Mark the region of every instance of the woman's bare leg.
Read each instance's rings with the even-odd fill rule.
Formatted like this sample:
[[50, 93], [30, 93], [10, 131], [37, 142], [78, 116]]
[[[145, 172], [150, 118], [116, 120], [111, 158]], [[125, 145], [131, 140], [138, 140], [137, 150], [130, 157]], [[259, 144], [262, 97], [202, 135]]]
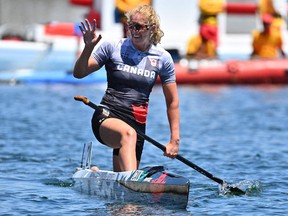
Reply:
[[113, 161], [114, 171], [126, 171], [133, 170], [137, 169], [136, 150], [137, 134], [135, 130], [130, 126], [124, 122], [118, 119], [114, 118], [108, 118], [101, 124], [100, 129], [100, 136], [104, 143], [109, 146], [115, 149], [119, 148], [119, 156], [113, 156]]
[[[115, 155], [113, 155], [113, 170], [116, 172], [121, 172], [122, 171], [119, 165], [120, 165], [119, 160], [119, 156]], [[137, 160], [137, 168], [136, 169], [132, 169], [135, 170], [139, 168], [140, 161]]]

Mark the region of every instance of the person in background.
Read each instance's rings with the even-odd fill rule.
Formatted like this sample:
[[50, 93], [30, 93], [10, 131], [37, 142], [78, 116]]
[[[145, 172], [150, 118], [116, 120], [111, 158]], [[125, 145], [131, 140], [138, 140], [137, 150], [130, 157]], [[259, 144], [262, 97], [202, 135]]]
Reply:
[[198, 0], [198, 4], [200, 12], [199, 23], [199, 34], [191, 36], [188, 41], [186, 53], [186, 57], [189, 59], [199, 60], [206, 59], [214, 59], [217, 57], [218, 33], [218, 23], [217, 18], [218, 14], [224, 10], [224, 0]]
[[[270, 0], [259, 0], [259, 12], [260, 16], [265, 15], [263, 14], [268, 14], [272, 15], [273, 19], [272, 23], [271, 24], [271, 28], [273, 28], [278, 31], [281, 32], [281, 31], [285, 24], [285, 20], [281, 14], [279, 10], [284, 10], [280, 7], [286, 6], [284, 1], [284, 5], [280, 0], [276, 1]], [[278, 9], [277, 11], [276, 7], [274, 6], [278, 6]], [[276, 4], [278, 3], [279, 5]]]
[[[101, 17], [101, 13], [103, 1], [101, 0], [93, 0], [89, 6], [89, 9], [87, 15], [86, 13], [84, 19], [86, 19], [90, 22], [94, 22], [93, 21], [95, 18], [97, 21], [97, 28], [100, 29], [102, 28], [101, 24], [102, 22]], [[87, 2], [88, 4], [88, 1]]]
[[216, 45], [214, 39], [213, 41], [213, 36], [214, 34], [212, 32], [212, 36], [210, 35], [208, 31], [201, 31], [200, 29], [200, 34], [193, 36], [189, 39], [187, 49], [186, 55], [188, 59], [192, 58], [196, 60], [209, 59], [215, 59], [217, 55], [216, 50]]
[[283, 45], [281, 33], [282, 32], [273, 30], [275, 29], [270, 27], [273, 21], [273, 16], [269, 14], [263, 14], [261, 18], [262, 20], [263, 25], [263, 29], [262, 31], [254, 30], [252, 34], [252, 46], [253, 50], [251, 54], [251, 58], [265, 58], [269, 59], [278, 58], [280, 54], [284, 59], [286, 57], [285, 53], [282, 47]]
[[95, 112], [92, 118], [92, 127], [94, 134], [98, 141], [109, 147], [113, 148], [113, 170], [117, 172], [121, 171], [136, 170], [140, 163], [144, 142], [143, 138], [137, 135], [137, 131], [145, 132], [148, 111], [149, 97], [157, 78], [160, 77], [165, 98], [167, 110], [167, 115], [170, 128], [170, 138], [165, 146], [166, 148], [164, 155], [171, 158], [175, 158], [178, 153], [180, 142], [180, 125], [179, 102], [174, 67], [174, 63], [170, 54], [159, 45], [160, 41], [164, 34], [160, 27], [159, 18], [154, 9], [148, 5], [141, 5], [125, 13], [128, 24], [128, 37], [120, 39], [114, 42], [103, 41], [101, 44], [98, 44], [101, 39], [101, 35], [97, 35], [95, 19], [92, 26], [87, 19], [81, 23], [80, 27], [85, 45], [81, 55], [75, 63], [73, 74], [77, 78], [81, 78], [85, 77], [104, 66], [107, 72], [107, 88], [100, 104], [105, 113], [109, 113], [109, 118], [102, 113]]
[[213, 40], [217, 48], [218, 42], [218, 22], [217, 18], [219, 13], [223, 12], [225, 7], [225, 3], [224, 0], [198, 0], [198, 4], [200, 11], [199, 23], [200, 27], [200, 32], [204, 32], [207, 31], [210, 36], [210, 39]]
[[123, 28], [123, 36], [126, 37], [127, 37], [127, 22], [125, 14], [128, 11], [140, 5], [152, 5], [152, 0], [115, 0], [115, 21], [121, 23]]
[[274, 14], [276, 11], [273, 4], [273, 0], [259, 0], [259, 10], [260, 14]]

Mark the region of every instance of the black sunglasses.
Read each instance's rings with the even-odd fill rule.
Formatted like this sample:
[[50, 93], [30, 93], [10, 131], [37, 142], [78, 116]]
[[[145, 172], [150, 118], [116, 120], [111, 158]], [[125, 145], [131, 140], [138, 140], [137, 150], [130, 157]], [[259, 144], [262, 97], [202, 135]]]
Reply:
[[138, 23], [128, 23], [128, 28], [132, 30], [135, 30], [140, 31], [144, 29], [149, 30], [150, 29], [150, 25], [142, 25]]

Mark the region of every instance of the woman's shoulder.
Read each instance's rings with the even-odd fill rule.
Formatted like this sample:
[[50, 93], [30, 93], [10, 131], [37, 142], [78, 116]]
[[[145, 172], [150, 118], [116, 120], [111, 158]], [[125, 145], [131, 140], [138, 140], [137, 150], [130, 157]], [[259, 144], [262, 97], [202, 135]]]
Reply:
[[127, 47], [131, 46], [131, 40], [130, 42], [129, 38], [120, 38], [122, 39], [118, 39], [107, 41], [107, 45], [108, 43], [111, 47], [120, 49], [120, 47]]
[[96, 47], [98, 47], [102, 49], [103, 50], [111, 50], [109, 51], [113, 52], [113, 50], [119, 50], [121, 46], [125, 43], [126, 40], [125, 39], [121, 39], [109, 40], [102, 39], [97, 45]]
[[170, 53], [164, 48], [159, 44], [155, 45], [153, 45], [152, 52], [156, 53], [160, 56], [159, 57], [167, 60], [170, 59], [172, 60], [172, 57]]
[[110, 46], [116, 46], [120, 44], [121, 45], [125, 43], [127, 43], [127, 38], [115, 39], [106, 40], [102, 38], [99, 43], [99, 45]]

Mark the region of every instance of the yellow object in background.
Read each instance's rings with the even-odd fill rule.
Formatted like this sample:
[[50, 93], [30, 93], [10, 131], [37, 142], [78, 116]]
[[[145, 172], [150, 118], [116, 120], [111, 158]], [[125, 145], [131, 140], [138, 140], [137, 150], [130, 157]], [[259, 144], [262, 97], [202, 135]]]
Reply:
[[197, 35], [193, 36], [189, 39], [187, 49], [187, 55], [190, 56], [199, 54], [204, 58], [208, 58], [215, 57], [216, 55], [216, 49], [215, 44], [213, 41], [209, 40], [204, 41], [201, 36], [202, 35]]
[[277, 31], [271, 31], [270, 34], [265, 34], [258, 31], [254, 31], [253, 34], [253, 43], [254, 55], [255, 55], [262, 58], [277, 58], [278, 56], [278, 50], [281, 49], [282, 45], [282, 39], [280, 33]]
[[224, 10], [224, 1], [222, 0], [199, 0], [198, 5], [199, 3], [199, 8], [201, 12], [202, 13], [208, 15], [216, 15]]
[[259, 12], [262, 14], [267, 14], [265, 13], [272, 14], [276, 13], [276, 11], [273, 5], [273, 0], [260, 0], [259, 3]]
[[132, 9], [141, 4], [146, 5], [150, 5], [152, 0], [115, 0], [115, 5], [119, 11], [120, 10], [122, 12], [126, 12]]

